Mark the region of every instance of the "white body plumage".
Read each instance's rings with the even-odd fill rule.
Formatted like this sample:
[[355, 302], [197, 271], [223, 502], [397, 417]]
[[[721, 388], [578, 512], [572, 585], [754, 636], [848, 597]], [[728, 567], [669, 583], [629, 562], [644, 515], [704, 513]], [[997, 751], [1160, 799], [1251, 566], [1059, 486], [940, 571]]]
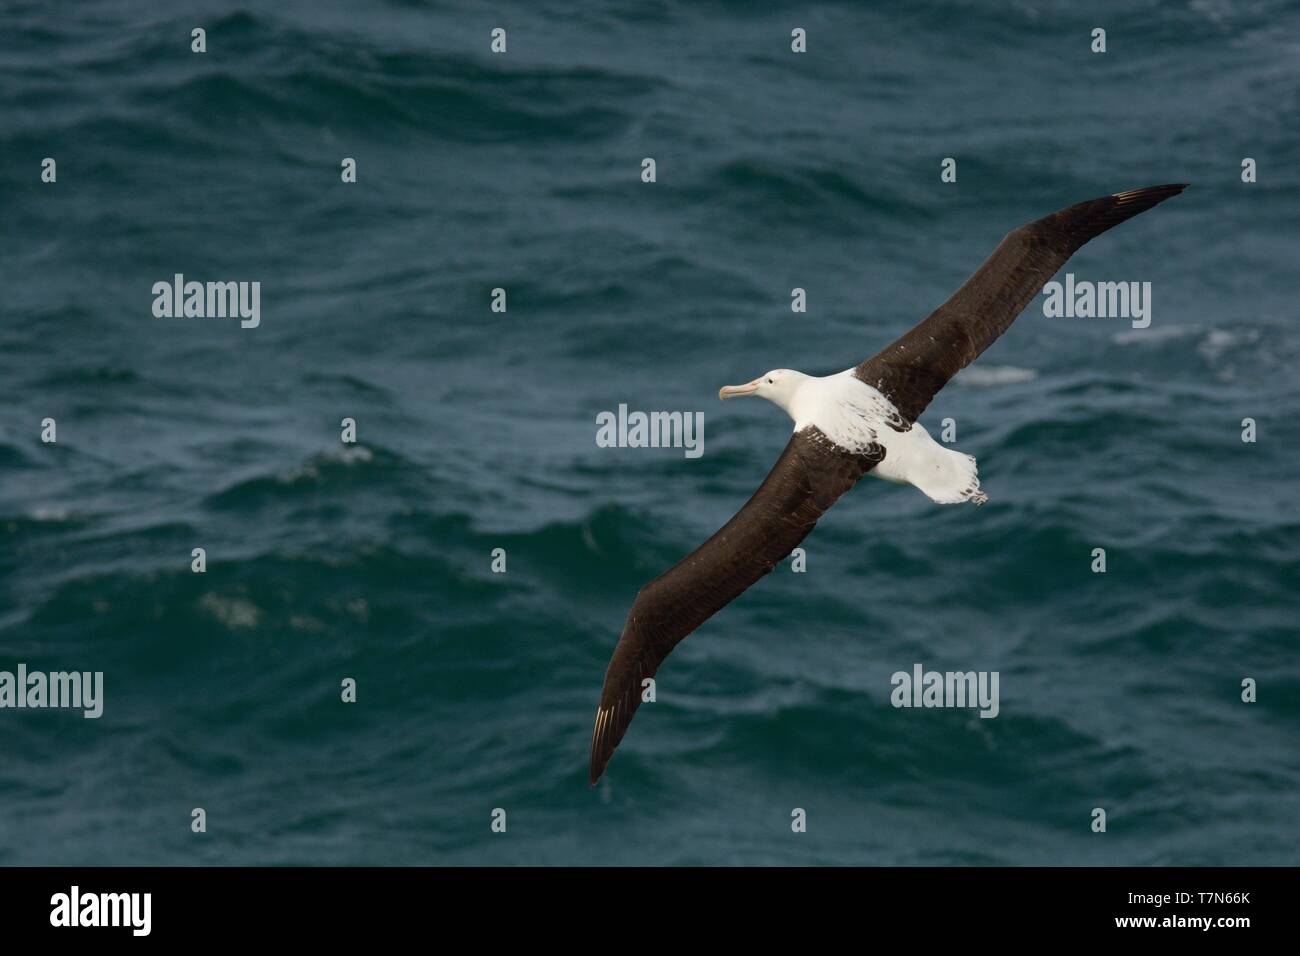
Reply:
[[814, 425], [840, 447], [859, 454], [873, 444], [884, 447], [885, 457], [869, 474], [888, 481], [913, 485], [937, 503], [948, 504], [970, 501], [982, 505], [988, 497], [981, 491], [975, 458], [940, 445], [919, 422], [900, 432], [890, 423], [903, 424], [897, 408], [880, 392], [858, 379], [850, 370], [823, 377], [811, 376], [789, 369], [770, 371], [747, 385], [722, 390], [722, 398], [734, 394], [750, 394], [766, 398], [784, 409], [793, 418], [795, 431]]

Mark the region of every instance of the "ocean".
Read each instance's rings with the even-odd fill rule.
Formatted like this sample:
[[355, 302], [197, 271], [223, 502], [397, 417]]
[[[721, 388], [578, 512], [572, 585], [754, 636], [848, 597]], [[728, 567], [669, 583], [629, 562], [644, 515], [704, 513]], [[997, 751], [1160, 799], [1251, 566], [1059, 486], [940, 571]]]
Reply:
[[[291, 865], [1235, 865], [1300, 863], [1300, 668], [1297, 476], [1300, 322], [1296, 304], [1300, 6], [1283, 0], [1105, 3], [926, 0], [908, 4], [683, 2], [158, 3], [98, 0], [66, 9], [19, 1], [0, 9], [0, 670], [103, 672], [103, 716], [64, 709], [0, 709], [0, 864]], [[806, 569], [784, 563], [675, 649], [600, 784], [587, 786], [587, 751], [603, 673], [637, 590], [721, 527], [757, 487], [788, 439], [789, 420], [768, 402], [717, 402], [717, 389], [783, 366], [826, 375], [870, 356], [947, 299], [1010, 229], [1076, 201], [1165, 181], [1188, 191], [1084, 247], [1066, 267], [1078, 280], [1151, 282], [1151, 319], [1046, 317], [1037, 301], [978, 362], [940, 393], [920, 421], [978, 459], [988, 505], [939, 507], [912, 489], [864, 478], [804, 541]], [[1000, 712], [893, 707], [891, 676], [917, 666], [1000, 674]], [[703, 450], [598, 446], [597, 417], [619, 408], [703, 413]], [[260, 282], [259, 319], [155, 315], [155, 284], [185, 281]]]

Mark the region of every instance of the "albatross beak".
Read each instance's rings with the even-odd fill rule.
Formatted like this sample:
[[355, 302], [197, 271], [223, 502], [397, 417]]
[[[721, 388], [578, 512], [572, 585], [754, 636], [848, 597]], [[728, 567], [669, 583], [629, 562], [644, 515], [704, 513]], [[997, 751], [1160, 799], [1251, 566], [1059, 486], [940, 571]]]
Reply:
[[758, 390], [762, 382], [761, 378], [752, 381], [744, 385], [726, 386], [722, 387], [719, 391], [719, 397], [721, 401], [731, 397], [741, 396], [754, 393]]

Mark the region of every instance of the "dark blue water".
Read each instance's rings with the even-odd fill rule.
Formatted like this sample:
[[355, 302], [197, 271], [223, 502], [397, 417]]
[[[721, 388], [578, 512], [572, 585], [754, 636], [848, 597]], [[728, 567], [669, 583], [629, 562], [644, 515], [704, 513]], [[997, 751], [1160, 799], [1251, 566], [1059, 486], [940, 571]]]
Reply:
[[[105, 714], [0, 709], [0, 863], [1295, 864], [1300, 826], [1297, 454], [1299, 9], [1279, 0], [1111, 5], [968, 3], [591, 3], [204, 3], [196, 13], [125, 0], [76, 5], [5, 4], [0, 32], [0, 668], [104, 671]], [[1188, 192], [1091, 243], [1069, 265], [1080, 279], [1151, 281], [1153, 322], [1045, 318], [1038, 303], [921, 419], [934, 432], [951, 416], [992, 500], [985, 508], [935, 506], [913, 489], [864, 480], [808, 538], [806, 573], [781, 566], [677, 649], [598, 788], [586, 787], [587, 746], [603, 673], [635, 591], [710, 535], [751, 494], [787, 440], [789, 421], [767, 402], [717, 403], [716, 389], [780, 366], [827, 374], [868, 356], [946, 299], [1010, 228], [1084, 198], [1170, 180], [1191, 182]], [[890, 707], [890, 675], [914, 665], [1001, 673], [1001, 714]], [[705, 412], [705, 451], [597, 448], [595, 415], [619, 407]], [[154, 318], [151, 286], [173, 277], [261, 282], [261, 321]], [[808, 30], [808, 54], [790, 53], [792, 28]], [[508, 29], [508, 53], [488, 51], [495, 26]], [[940, 183], [942, 158], [958, 159], [958, 182]], [[1095, 26], [1108, 29], [1108, 53], [1089, 52]], [[189, 52], [193, 27], [207, 29], [207, 54]], [[807, 289], [808, 313], [791, 313], [792, 288]], [[343, 417], [357, 420], [358, 443], [339, 441]], [[57, 183], [40, 182], [42, 158], [57, 159]], [[1258, 183], [1241, 183], [1242, 158], [1257, 160]], [[657, 183], [640, 182], [642, 158], [656, 158]], [[340, 702], [342, 678], [357, 680], [357, 703]], [[190, 572], [192, 548], [207, 549], [207, 572]], [[341, 182], [342, 158], [357, 159], [358, 182]], [[207, 810], [208, 832], [191, 833], [192, 808]], [[1107, 810], [1107, 833], [1091, 833], [1093, 807]], [[507, 833], [490, 832], [493, 808], [507, 811]], [[488, 308], [496, 287], [508, 290], [508, 312]], [[1245, 677], [1258, 681], [1258, 703], [1241, 702]], [[807, 833], [790, 831], [794, 807], [807, 810]], [[45, 417], [57, 420], [57, 444], [40, 441]]]

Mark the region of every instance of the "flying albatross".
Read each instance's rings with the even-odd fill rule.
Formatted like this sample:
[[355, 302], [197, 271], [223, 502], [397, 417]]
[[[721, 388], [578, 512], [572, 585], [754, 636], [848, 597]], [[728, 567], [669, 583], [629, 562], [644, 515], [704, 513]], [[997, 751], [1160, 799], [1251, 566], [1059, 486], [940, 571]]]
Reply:
[[1009, 232], [984, 264], [939, 308], [892, 344], [853, 368], [822, 378], [787, 369], [775, 369], [746, 384], [721, 388], [720, 399], [748, 395], [763, 397], [784, 409], [794, 421], [794, 434], [768, 476], [741, 510], [698, 549], [639, 590], [607, 669], [592, 736], [589, 771], [593, 786], [602, 774], [641, 702], [642, 684], [680, 641], [770, 571], [808, 535], [822, 515], [865, 474], [914, 486], [936, 503], [984, 502], [974, 457], [942, 447], [916, 420], [940, 389], [998, 338], [1072, 254], [1097, 235], [1181, 192], [1187, 184], [1168, 184], [1127, 191], [1073, 205]]

